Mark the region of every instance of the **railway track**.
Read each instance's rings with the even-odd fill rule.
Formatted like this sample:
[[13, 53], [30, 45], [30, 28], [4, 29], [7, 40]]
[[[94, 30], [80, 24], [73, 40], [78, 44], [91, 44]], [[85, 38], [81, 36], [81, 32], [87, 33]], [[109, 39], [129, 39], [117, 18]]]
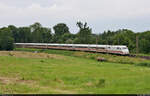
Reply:
[[150, 60], [150, 56], [139, 56], [134, 54], [130, 54], [129, 57], [137, 57], [145, 59]]

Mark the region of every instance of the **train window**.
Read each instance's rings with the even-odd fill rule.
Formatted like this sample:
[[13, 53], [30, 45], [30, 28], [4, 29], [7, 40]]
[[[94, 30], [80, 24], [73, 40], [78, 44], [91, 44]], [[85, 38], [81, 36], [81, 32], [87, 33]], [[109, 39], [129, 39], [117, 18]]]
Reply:
[[105, 49], [105, 47], [100, 48], [103, 49]]
[[105, 49], [105, 47], [95, 47], [98, 49]]
[[117, 49], [121, 50], [120, 49], [122, 48], [117, 47]]

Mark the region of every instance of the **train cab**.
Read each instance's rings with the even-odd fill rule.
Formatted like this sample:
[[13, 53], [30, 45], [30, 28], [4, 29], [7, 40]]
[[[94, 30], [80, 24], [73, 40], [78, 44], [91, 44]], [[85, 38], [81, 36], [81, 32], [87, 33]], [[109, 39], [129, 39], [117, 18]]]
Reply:
[[124, 55], [129, 54], [129, 50], [128, 47], [124, 46], [122, 47], [120, 47], [122, 52], [123, 52]]
[[108, 45], [107, 50], [109, 50], [110, 53], [114, 53], [124, 55], [128, 55], [129, 53], [128, 47], [126, 46], [109, 46]]

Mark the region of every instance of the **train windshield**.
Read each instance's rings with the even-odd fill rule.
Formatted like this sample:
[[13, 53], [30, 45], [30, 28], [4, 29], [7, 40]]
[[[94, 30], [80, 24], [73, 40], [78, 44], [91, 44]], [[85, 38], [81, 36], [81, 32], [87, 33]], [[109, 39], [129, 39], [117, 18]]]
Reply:
[[127, 47], [123, 47], [122, 49], [127, 49]]

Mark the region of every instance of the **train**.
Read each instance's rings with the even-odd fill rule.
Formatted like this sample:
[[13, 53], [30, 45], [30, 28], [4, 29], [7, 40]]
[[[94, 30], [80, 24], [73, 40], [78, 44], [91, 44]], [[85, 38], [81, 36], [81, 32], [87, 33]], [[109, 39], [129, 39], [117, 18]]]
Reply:
[[129, 51], [128, 47], [124, 45], [100, 45], [94, 44], [96, 45], [92, 44], [64, 44], [48, 43], [14, 43], [15, 46], [21, 48], [31, 48], [46, 49], [52, 49], [65, 50], [80, 51], [92, 52], [101, 53], [107, 53], [114, 54], [125, 55], [129, 55], [130, 52]]

